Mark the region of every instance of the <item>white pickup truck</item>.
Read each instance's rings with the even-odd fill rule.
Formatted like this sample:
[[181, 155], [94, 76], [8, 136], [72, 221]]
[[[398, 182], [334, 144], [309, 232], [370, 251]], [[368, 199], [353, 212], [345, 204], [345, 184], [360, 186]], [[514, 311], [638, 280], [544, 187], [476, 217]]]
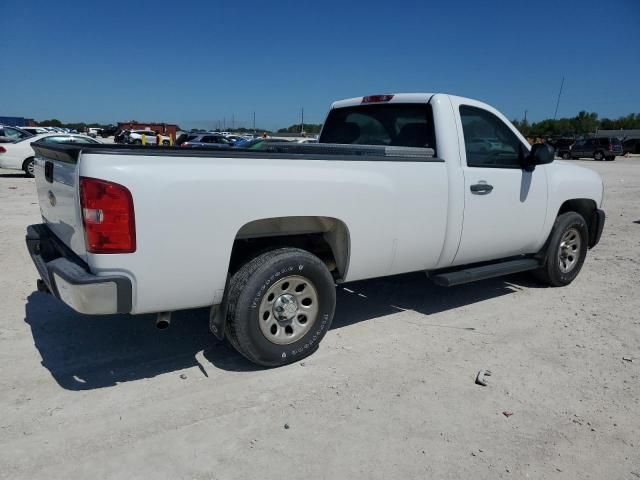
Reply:
[[171, 311], [211, 305], [210, 330], [220, 338], [226, 337], [243, 356], [260, 365], [277, 366], [301, 359], [315, 351], [333, 321], [336, 283], [423, 270], [438, 284], [448, 286], [528, 270], [550, 286], [569, 285], [581, 269], [588, 249], [598, 244], [604, 223], [602, 180], [596, 172], [554, 159], [553, 150], [542, 144], [531, 146], [501, 113], [482, 102], [445, 94], [398, 94], [360, 97], [333, 103], [317, 145], [267, 144], [264, 150], [214, 150], [102, 145], [55, 145], [34, 143], [36, 184], [44, 223], [28, 227], [26, 243], [41, 277], [39, 288], [53, 294], [76, 311], [87, 314], [140, 313], [158, 312], [158, 326], [167, 326]]

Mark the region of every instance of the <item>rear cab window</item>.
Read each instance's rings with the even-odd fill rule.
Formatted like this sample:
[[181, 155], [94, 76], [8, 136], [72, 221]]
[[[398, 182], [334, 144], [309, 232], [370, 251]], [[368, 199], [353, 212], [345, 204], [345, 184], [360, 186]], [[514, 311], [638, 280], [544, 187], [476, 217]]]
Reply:
[[386, 103], [384, 104], [368, 104], [332, 109], [328, 116], [319, 139], [319, 143], [329, 143], [344, 144], [398, 146], [436, 149], [432, 110], [430, 104], [412, 103]]

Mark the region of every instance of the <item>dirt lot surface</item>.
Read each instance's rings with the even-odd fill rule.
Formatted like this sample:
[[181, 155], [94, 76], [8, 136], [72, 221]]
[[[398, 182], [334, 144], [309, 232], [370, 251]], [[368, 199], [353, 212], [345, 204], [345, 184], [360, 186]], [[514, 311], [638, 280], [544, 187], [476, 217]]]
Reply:
[[[207, 310], [177, 313], [169, 331], [155, 331], [152, 316], [87, 317], [75, 313], [46, 294], [35, 292], [36, 273], [22, 241], [27, 224], [40, 222], [33, 181], [6, 170], [0, 171], [0, 306], [0, 478], [95, 479], [109, 478], [236, 479], [352, 479], [467, 478], [640, 479], [640, 158], [611, 162], [575, 161], [602, 174], [606, 184], [605, 209], [609, 216], [600, 245], [589, 253], [583, 271], [570, 287], [556, 289], [540, 287], [525, 274], [447, 289], [433, 285], [420, 273], [354, 283], [339, 288], [336, 319], [318, 352], [304, 362], [273, 370], [257, 369], [207, 332]], [[473, 384], [477, 371], [484, 368], [493, 371], [486, 388]]]

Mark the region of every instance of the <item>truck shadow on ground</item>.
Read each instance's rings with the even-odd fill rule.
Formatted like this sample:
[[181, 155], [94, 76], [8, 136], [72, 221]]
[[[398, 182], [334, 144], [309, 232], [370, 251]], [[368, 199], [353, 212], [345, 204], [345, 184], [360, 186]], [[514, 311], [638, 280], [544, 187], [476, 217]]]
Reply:
[[[159, 332], [154, 325], [155, 315], [133, 315], [91, 316], [78, 314], [47, 294], [34, 292], [27, 299], [25, 321], [30, 325], [35, 345], [42, 358], [42, 363], [61, 387], [71, 390], [86, 390], [114, 386], [120, 383], [148, 378], [196, 366], [207, 377], [207, 362], [220, 369], [239, 372], [256, 370], [260, 368], [247, 361], [224, 342], [218, 341], [208, 330], [208, 308], [177, 312], [173, 316], [171, 328]], [[337, 307], [332, 329], [342, 328], [352, 324], [408, 310], [430, 315], [513, 293], [524, 287], [538, 286], [524, 274], [449, 288], [438, 287], [432, 283], [421, 272], [356, 282], [339, 286], [337, 290]], [[473, 329], [471, 322], [466, 328]]]

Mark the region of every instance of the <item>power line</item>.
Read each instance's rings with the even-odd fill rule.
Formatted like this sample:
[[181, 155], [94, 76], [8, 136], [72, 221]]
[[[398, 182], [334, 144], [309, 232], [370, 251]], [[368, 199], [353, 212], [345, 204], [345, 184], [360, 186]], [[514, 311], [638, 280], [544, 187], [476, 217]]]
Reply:
[[556, 120], [560, 99], [562, 92], [565, 78], [563, 75], [560, 89], [558, 95], [556, 106], [553, 119]]

